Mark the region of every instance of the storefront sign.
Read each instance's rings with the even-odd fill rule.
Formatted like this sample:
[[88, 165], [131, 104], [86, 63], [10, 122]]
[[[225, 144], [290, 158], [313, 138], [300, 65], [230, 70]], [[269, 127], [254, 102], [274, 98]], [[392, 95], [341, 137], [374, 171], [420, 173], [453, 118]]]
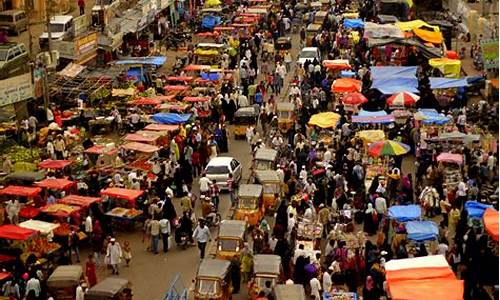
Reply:
[[32, 98], [34, 97], [34, 90], [30, 72], [22, 75], [6, 79], [0, 81], [0, 106], [4, 106]]
[[76, 40], [75, 44], [76, 56], [78, 56], [89, 52], [97, 49], [97, 33], [95, 32]]
[[485, 69], [491, 69], [498, 68], [499, 66], [499, 41], [497, 40], [483, 40], [485, 41], [481, 41], [481, 46], [483, 58], [484, 65]]

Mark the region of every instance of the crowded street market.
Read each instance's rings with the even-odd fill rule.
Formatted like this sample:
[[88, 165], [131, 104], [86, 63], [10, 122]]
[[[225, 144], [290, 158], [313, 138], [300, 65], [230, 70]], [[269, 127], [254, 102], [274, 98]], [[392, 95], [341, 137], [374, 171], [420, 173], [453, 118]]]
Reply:
[[[2, 29], [0, 44], [0, 105], [0, 299], [19, 300], [191, 299], [312, 300], [421, 300], [498, 299], [499, 264], [498, 57], [498, 13], [490, 20], [470, 7], [474, 1], [374, 0], [313, 0], [97, 1], [77, 0], [73, 14], [47, 16], [48, 38], [41, 36], [38, 55], [30, 43], [29, 63], [9, 60], [28, 48]], [[10, 70], [10, 64], [30, 64], [31, 73]], [[0, 28], [4, 28], [4, 12], [0, 11]]]

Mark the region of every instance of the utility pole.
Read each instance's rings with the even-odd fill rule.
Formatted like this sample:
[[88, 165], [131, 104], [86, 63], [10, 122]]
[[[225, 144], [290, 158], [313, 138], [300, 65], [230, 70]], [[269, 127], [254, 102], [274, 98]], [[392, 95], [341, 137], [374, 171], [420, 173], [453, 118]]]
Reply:
[[[50, 57], [52, 58], [52, 46], [51, 48], [52, 39], [50, 23], [52, 8], [53, 3], [52, 0], [47, 0], [46, 3], [46, 8], [45, 12], [46, 16], [46, 24], [48, 36], [48, 52]], [[42, 74], [43, 89], [43, 91], [44, 109], [47, 117], [48, 108], [49, 104], [49, 92], [47, 70], [46, 66], [43, 66]]]

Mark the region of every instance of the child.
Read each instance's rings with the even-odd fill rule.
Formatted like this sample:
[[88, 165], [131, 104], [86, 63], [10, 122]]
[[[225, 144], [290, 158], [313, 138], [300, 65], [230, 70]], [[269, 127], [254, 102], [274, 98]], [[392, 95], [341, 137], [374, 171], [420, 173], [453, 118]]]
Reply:
[[129, 267], [129, 263], [130, 263], [132, 257], [130, 244], [129, 243], [128, 241], [125, 241], [122, 249], [123, 257], [126, 263], [126, 267]]

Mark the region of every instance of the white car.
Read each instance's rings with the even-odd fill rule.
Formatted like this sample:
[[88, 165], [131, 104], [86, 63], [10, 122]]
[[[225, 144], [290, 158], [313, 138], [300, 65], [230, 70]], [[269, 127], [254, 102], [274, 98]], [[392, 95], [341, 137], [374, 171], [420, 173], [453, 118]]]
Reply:
[[[50, 25], [51, 39], [54, 40], [62, 40], [67, 37], [71, 36], [73, 32], [73, 16], [65, 15], [59, 15], [51, 17], [49, 27]], [[48, 32], [43, 32], [39, 38], [40, 47], [43, 48], [48, 45], [48, 39], [49, 35]]]
[[206, 177], [211, 181], [216, 180], [217, 183], [220, 189], [227, 189], [227, 181], [229, 174], [233, 174], [233, 180], [237, 183], [241, 179], [242, 173], [242, 168], [241, 163], [232, 157], [216, 157], [211, 159], [205, 169]]
[[309, 60], [311, 63], [315, 58], [319, 61], [317, 62], [320, 62], [320, 58], [319, 49], [316, 47], [306, 47], [301, 50], [301, 51], [298, 58], [297, 63], [302, 66], [305, 62]]

